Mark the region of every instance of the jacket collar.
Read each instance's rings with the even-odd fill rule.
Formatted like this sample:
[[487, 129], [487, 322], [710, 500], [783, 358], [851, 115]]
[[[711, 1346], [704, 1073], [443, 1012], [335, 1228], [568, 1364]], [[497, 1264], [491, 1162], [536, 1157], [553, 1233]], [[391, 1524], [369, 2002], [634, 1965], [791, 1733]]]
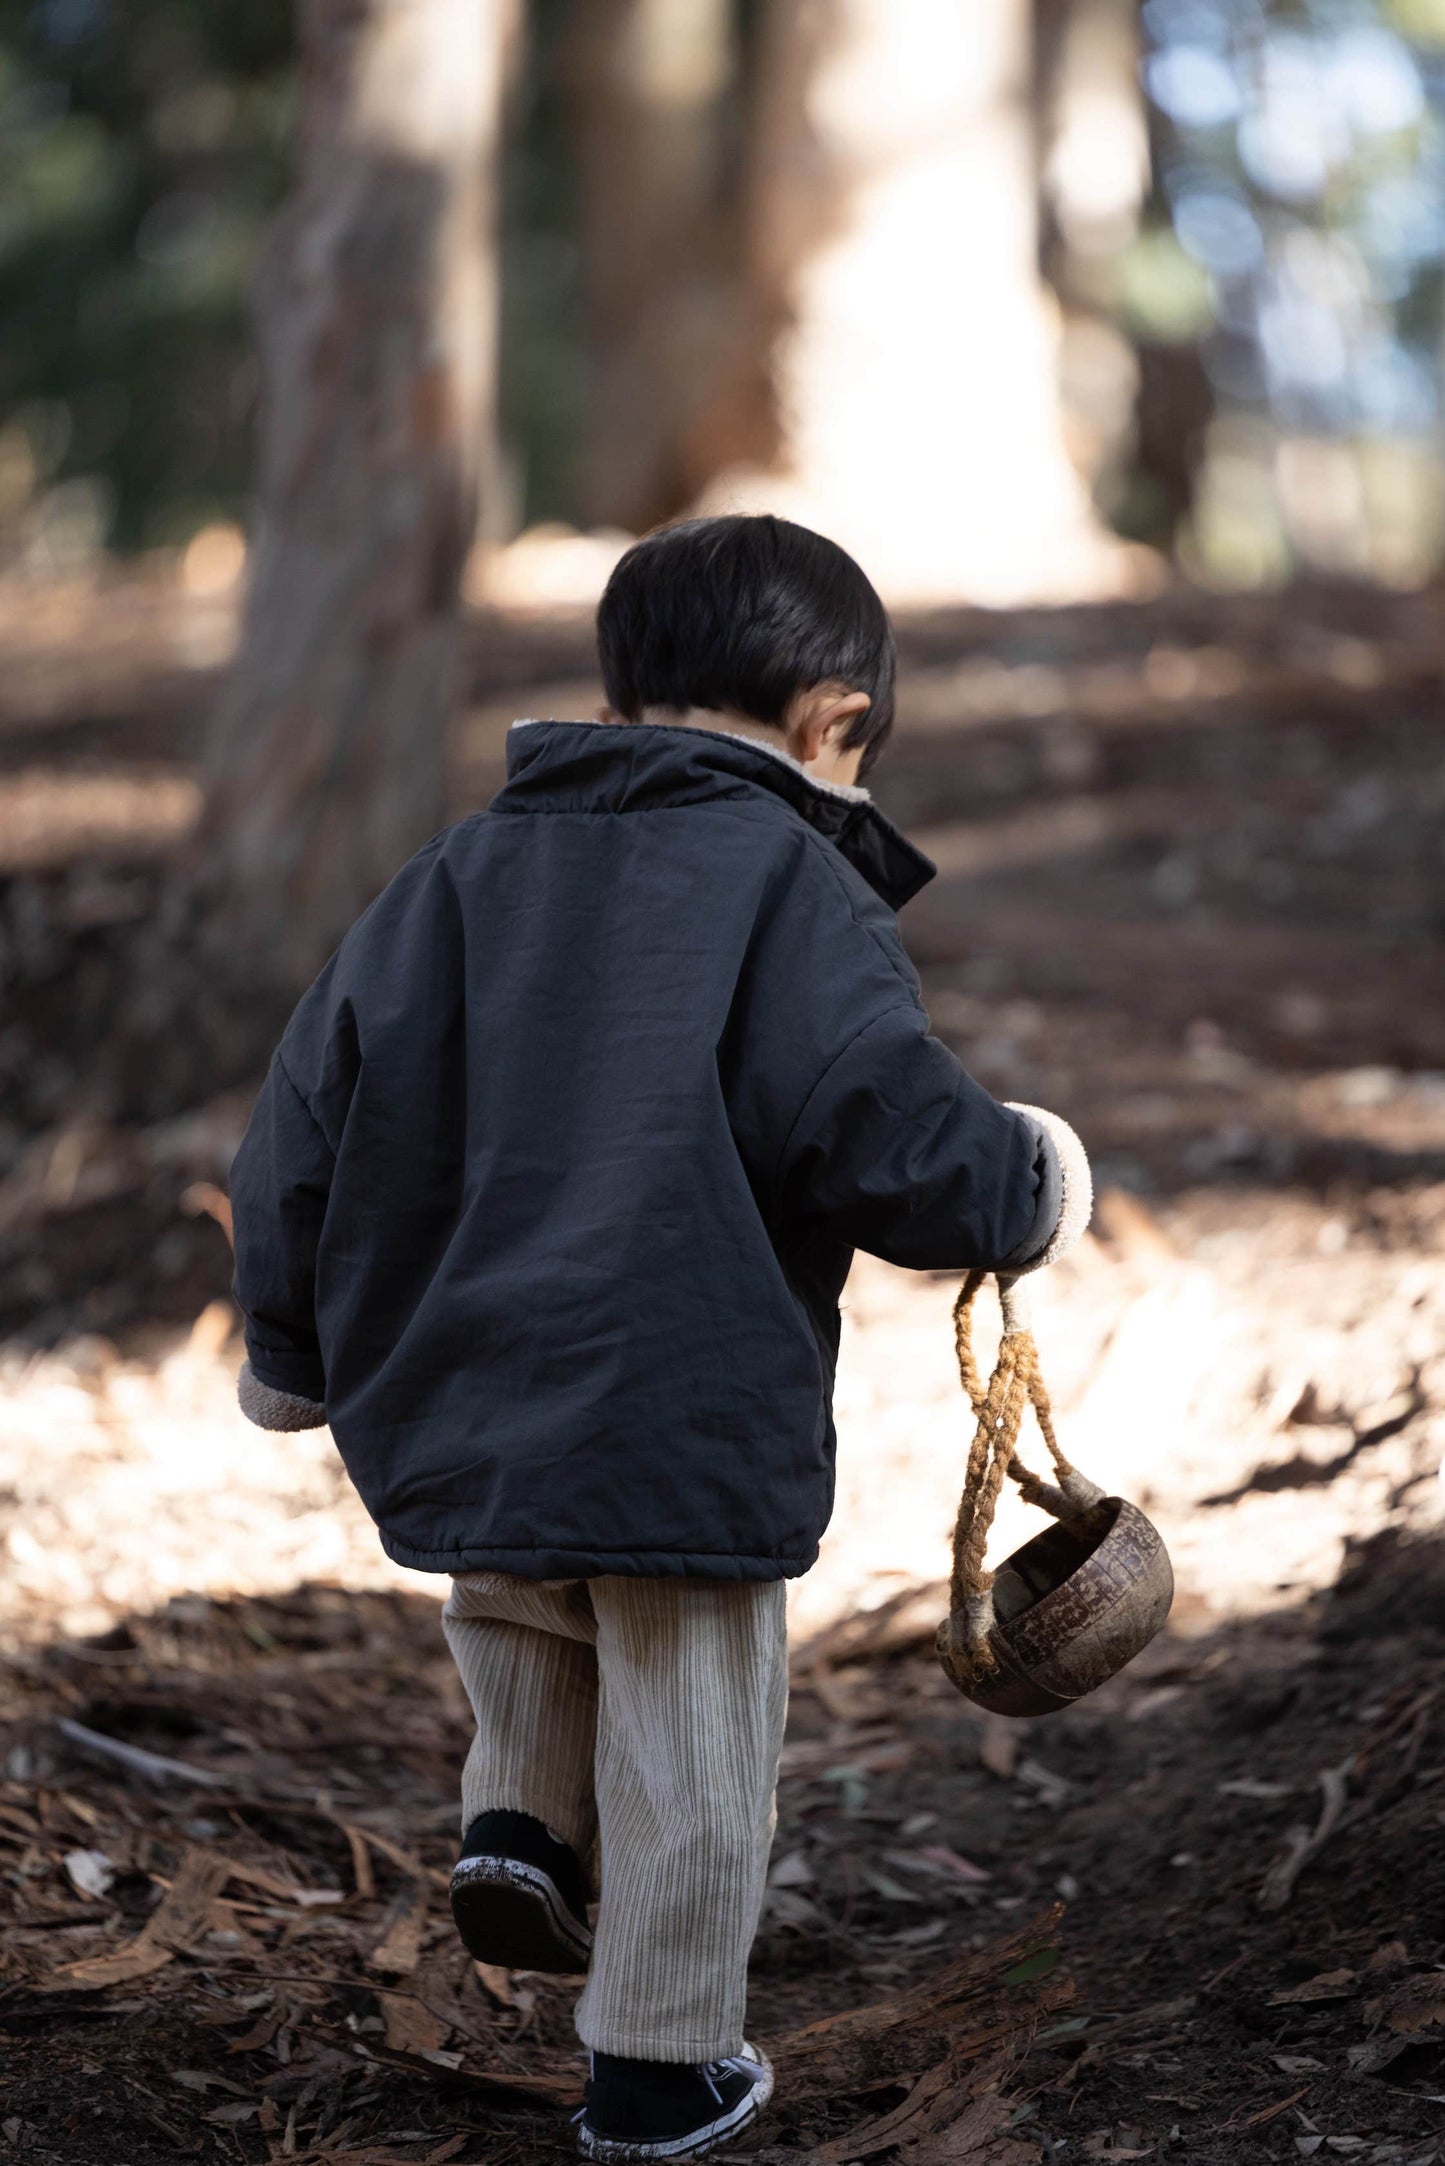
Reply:
[[683, 804], [765, 790], [785, 801], [842, 854], [891, 908], [899, 909], [935, 875], [936, 866], [881, 813], [865, 790], [831, 784], [811, 776], [785, 752], [757, 739], [685, 726], [562, 720], [527, 720], [514, 723], [507, 738], [508, 783], [494, 803], [498, 811], [619, 811], [648, 805]]

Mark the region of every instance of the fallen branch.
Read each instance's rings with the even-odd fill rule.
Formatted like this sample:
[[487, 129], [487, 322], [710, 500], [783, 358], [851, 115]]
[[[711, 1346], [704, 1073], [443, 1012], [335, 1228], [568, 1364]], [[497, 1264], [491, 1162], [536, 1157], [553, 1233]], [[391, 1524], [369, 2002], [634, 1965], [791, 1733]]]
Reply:
[[1257, 1899], [1259, 1909], [1275, 1912], [1288, 1905], [1301, 1872], [1328, 1842], [1340, 1824], [1348, 1798], [1348, 1782], [1358, 1763], [1355, 1755], [1335, 1766], [1322, 1770], [1317, 1778], [1325, 1799], [1314, 1831], [1296, 1827], [1287, 1833], [1285, 1854], [1267, 1872]]
[[66, 1738], [93, 1756], [114, 1762], [152, 1783], [182, 1782], [201, 1787], [230, 1790], [233, 1786], [229, 1779], [214, 1772], [193, 1767], [179, 1760], [149, 1752], [98, 1732], [70, 1718], [59, 1718], [57, 1728]]

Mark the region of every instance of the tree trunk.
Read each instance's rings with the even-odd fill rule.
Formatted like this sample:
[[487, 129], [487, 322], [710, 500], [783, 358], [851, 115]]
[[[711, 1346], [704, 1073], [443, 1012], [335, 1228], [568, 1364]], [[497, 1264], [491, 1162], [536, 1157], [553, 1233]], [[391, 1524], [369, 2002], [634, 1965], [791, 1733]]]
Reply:
[[709, 504], [778, 509], [822, 528], [853, 549], [880, 584], [898, 598], [1003, 600], [1107, 585], [1113, 560], [1065, 450], [1055, 375], [1053, 323], [1038, 271], [1036, 178], [1030, 105], [1030, 0], [770, 0], [759, 63], [750, 195], [749, 269], [761, 316], [771, 321], [778, 456], [769, 469], [724, 473], [706, 493]]
[[303, 983], [358, 912], [442, 818], [444, 741], [457, 655], [459, 578], [475, 528], [478, 485], [492, 451], [496, 293], [495, 167], [508, 0], [305, 0], [302, 22], [302, 106], [297, 181], [270, 242], [256, 297], [262, 382], [257, 511], [240, 654], [214, 719], [207, 750], [200, 875], [212, 924], [231, 955]]
[[740, 233], [737, 188], [728, 186], [734, 132], [736, 59], [731, 0], [573, 0], [566, 67], [580, 174], [580, 228], [588, 314], [589, 411], [583, 475], [584, 513], [591, 522], [639, 531], [684, 508], [719, 465], [751, 448], [737, 436], [733, 377], [748, 348], [735, 307]]

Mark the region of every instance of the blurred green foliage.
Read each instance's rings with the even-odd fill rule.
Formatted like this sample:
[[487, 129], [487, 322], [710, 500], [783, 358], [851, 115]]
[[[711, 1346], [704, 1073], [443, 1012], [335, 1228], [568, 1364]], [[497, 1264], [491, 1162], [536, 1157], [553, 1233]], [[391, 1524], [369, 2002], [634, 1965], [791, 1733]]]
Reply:
[[[296, 0], [0, 0], [0, 561], [26, 555], [40, 569], [62, 569], [107, 547], [123, 552], [182, 544], [208, 521], [246, 519], [257, 377], [248, 320], [257, 256], [287, 183], [296, 107]], [[506, 460], [489, 514], [500, 523], [569, 516], [585, 367], [580, 278], [559, 54], [568, 0], [531, 0], [528, 45], [514, 95], [503, 187], [505, 303], [501, 363]]]
[[1445, 44], [1445, 0], [1386, 0], [1385, 13], [1402, 33], [1425, 44]]
[[83, 555], [102, 542], [123, 549], [179, 542], [212, 517], [241, 514], [246, 494], [255, 375], [245, 325], [256, 250], [285, 184], [294, 105], [293, 10], [290, 0], [0, 0], [0, 525], [45, 562]]
[[576, 474], [586, 397], [586, 327], [576, 205], [577, 179], [564, 86], [564, 44], [574, 0], [527, 0], [527, 36], [518, 80], [513, 87], [502, 179], [502, 313], [499, 356], [503, 462], [498, 504], [482, 513], [491, 530], [506, 533], [543, 520], [574, 520], [578, 511]]
[[1409, 583], [1429, 575], [1445, 547], [1445, 473], [1438, 451], [1445, 393], [1445, 0], [1143, 0], [1143, 81], [1152, 106], [1153, 193], [1143, 230], [1121, 260], [1116, 318], [1139, 350], [1188, 349], [1196, 368], [1175, 368], [1176, 431], [1192, 424], [1198, 439], [1187, 518], [1173, 533], [1187, 568], [1242, 585], [1282, 576], [1297, 565]]

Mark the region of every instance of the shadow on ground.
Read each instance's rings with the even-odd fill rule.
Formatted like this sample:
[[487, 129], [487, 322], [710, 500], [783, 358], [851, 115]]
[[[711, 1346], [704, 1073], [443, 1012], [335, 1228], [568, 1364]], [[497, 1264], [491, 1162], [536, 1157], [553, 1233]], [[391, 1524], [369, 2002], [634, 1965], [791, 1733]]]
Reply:
[[[755, 1961], [752, 2029], [780, 2060], [779, 2101], [747, 2155], [934, 2166], [1156, 2156], [1224, 2166], [1245, 2158], [1437, 2159], [1445, 2073], [1445, 1762], [1438, 1719], [1445, 1634], [1445, 1542], [1383, 1533], [1356, 1550], [1335, 1589], [1299, 1608], [1194, 1639], [1165, 1635], [1123, 1679], [1066, 1716], [1024, 1725], [984, 1720], [951, 1693], [925, 1650], [939, 1597], [916, 1592], [799, 1648], [768, 1909]], [[426, 1598], [305, 1586], [284, 1597], [225, 1602], [185, 1596], [90, 1643], [52, 1643], [6, 1663], [0, 1829], [6, 1933], [0, 2017], [7, 2067], [3, 2136], [37, 2166], [148, 2166], [163, 2159], [540, 2162], [567, 2155], [580, 2074], [566, 1983], [472, 1967], [453, 1939], [444, 1899], [466, 1715]]]

